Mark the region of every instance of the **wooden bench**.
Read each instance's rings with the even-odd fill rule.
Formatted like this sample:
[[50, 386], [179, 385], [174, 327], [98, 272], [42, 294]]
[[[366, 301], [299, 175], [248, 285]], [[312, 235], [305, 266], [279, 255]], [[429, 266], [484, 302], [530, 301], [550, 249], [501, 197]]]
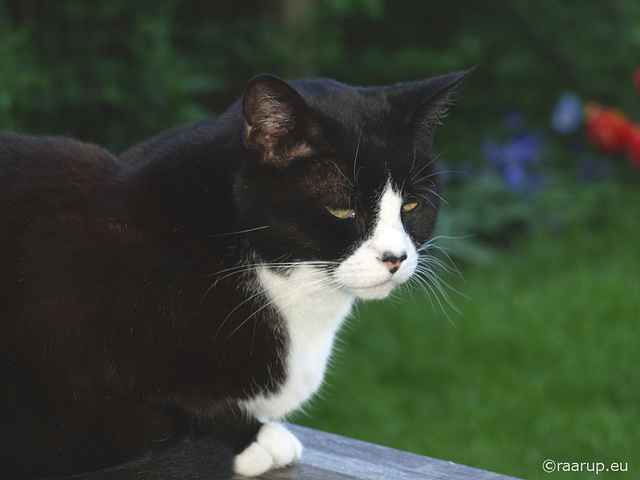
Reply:
[[304, 451], [301, 459], [291, 466], [269, 472], [259, 478], [263, 480], [431, 480], [507, 480], [515, 478], [445, 461], [431, 458], [311, 429], [295, 425], [289, 425], [290, 430], [300, 439], [304, 446]]

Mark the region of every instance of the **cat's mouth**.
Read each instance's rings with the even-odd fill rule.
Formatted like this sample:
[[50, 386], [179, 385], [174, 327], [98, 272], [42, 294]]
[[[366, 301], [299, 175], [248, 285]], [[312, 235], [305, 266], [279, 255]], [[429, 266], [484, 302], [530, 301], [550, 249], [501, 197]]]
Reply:
[[386, 264], [383, 269], [379, 267], [385, 263], [377, 259], [373, 265], [370, 261], [365, 267], [358, 262], [345, 262], [337, 269], [335, 279], [345, 290], [357, 298], [368, 300], [379, 299], [383, 299], [390, 295], [396, 287], [408, 281], [415, 271], [416, 267], [413, 260], [405, 260], [402, 265], [397, 268], [390, 268]]

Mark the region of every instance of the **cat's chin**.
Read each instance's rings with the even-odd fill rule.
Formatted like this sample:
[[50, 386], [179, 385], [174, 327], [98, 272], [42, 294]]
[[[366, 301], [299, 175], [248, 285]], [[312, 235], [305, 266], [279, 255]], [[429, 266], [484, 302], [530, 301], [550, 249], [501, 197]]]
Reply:
[[382, 284], [370, 287], [362, 288], [351, 288], [352, 294], [357, 298], [364, 300], [378, 300], [383, 299], [389, 296], [390, 294], [398, 284], [392, 281], [389, 281]]

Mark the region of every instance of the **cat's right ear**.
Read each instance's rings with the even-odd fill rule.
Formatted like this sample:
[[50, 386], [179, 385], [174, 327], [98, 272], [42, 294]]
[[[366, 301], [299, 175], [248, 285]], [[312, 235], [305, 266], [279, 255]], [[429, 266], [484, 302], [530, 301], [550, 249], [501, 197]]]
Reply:
[[247, 148], [255, 152], [262, 163], [277, 166], [287, 166], [293, 159], [310, 156], [314, 152], [320, 137], [320, 129], [312, 117], [304, 100], [293, 88], [280, 78], [270, 75], [260, 75], [250, 81], [245, 91], [242, 104], [242, 114], [244, 126], [244, 140]]
[[436, 126], [440, 123], [440, 119], [445, 117], [448, 109], [460, 84], [468, 77], [472, 74], [475, 68], [469, 70], [456, 72], [428, 79], [422, 82], [418, 82], [412, 93], [424, 96], [420, 104], [409, 116], [410, 122], [413, 129], [417, 136], [431, 142]]

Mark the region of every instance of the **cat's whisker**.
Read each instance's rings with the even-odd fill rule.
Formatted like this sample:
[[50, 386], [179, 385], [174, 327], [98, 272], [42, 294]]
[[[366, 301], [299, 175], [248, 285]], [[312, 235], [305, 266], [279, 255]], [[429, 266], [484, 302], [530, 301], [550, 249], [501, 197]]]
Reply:
[[[447, 239], [466, 238], [466, 236], [459, 237], [443, 236], [439, 236], [433, 238], [417, 250], [421, 253], [421, 257], [429, 259], [434, 262], [438, 262], [439, 266], [448, 273], [454, 274], [464, 281], [464, 277], [449, 254], [450, 249], [434, 242], [440, 239]], [[435, 250], [445, 257], [448, 263], [446, 263], [441, 259], [429, 252], [429, 250]]]
[[257, 227], [244, 230], [237, 231], [225, 233], [215, 234], [211, 235], [210, 238], [218, 238], [220, 237], [236, 235], [248, 233], [265, 229], [270, 228], [272, 227], [268, 225], [264, 225], [264, 226]]
[[428, 182], [432, 184], [434, 183], [432, 179], [440, 176], [440, 172], [432, 172], [420, 177], [418, 177], [419, 173], [418, 173], [410, 178], [413, 184], [419, 185], [423, 183]]
[[290, 262], [260, 262], [256, 263], [242, 264], [202, 276], [201, 278], [204, 278], [226, 274], [215, 280], [218, 281], [232, 275], [244, 273], [260, 268], [289, 269], [312, 267], [323, 267], [328, 268], [339, 264], [339, 261], [292, 261]]
[[[233, 308], [222, 321], [219, 326], [213, 338], [214, 340], [218, 338], [222, 329], [235, 312], [245, 304], [257, 298], [265, 292], [265, 290], [261, 290], [249, 296]], [[231, 333], [235, 333], [236, 329]], [[228, 339], [230, 335], [225, 338]]]
[[266, 263], [242, 264], [215, 272], [215, 273], [204, 275], [201, 278], [217, 277], [202, 297], [201, 301], [205, 299], [208, 294], [222, 281], [234, 275], [240, 275], [254, 271], [258, 268], [268, 266], [273, 266], [279, 268], [286, 266], [292, 267], [297, 265], [293, 263]]
[[[411, 167], [410, 166], [409, 173], [411, 174], [414, 170], [417, 158], [417, 150], [416, 145], [415, 134], [414, 132], [413, 141], [413, 155]], [[413, 181], [414, 176], [412, 174], [411, 178]]]
[[[421, 266], [431, 268], [432, 266], [448, 274], [457, 276], [462, 279], [463, 278], [461, 273], [446, 251], [442, 250], [442, 254], [446, 258], [444, 259], [439, 258], [432, 254], [423, 254], [421, 257]], [[435, 249], [439, 251], [439, 249]]]
[[432, 174], [431, 176], [439, 176], [451, 174], [456, 174], [468, 176], [470, 175], [470, 172], [461, 170], [438, 170], [438, 171]]
[[248, 264], [242, 264], [212, 273], [201, 276], [201, 278], [206, 278], [225, 274], [215, 280], [217, 282], [232, 275], [244, 273], [254, 270], [261, 267], [278, 268], [286, 269], [287, 268], [298, 268], [307, 266], [328, 267], [340, 264], [336, 261], [313, 261], [297, 262], [294, 261], [290, 262], [267, 262]]
[[460, 271], [453, 260], [448, 253], [446, 249], [438, 245], [431, 245], [432, 249], [440, 253], [445, 258], [441, 258], [431, 253], [422, 253], [420, 259], [420, 266], [423, 268], [428, 268], [434, 271], [433, 267], [446, 273], [457, 277], [464, 281], [464, 278]]
[[[431, 280], [443, 294], [443, 296], [447, 301], [454, 309], [457, 313], [461, 313], [451, 300], [447, 292], [447, 290], [452, 292], [466, 299], [470, 298], [464, 294], [445, 281], [429, 266], [423, 266], [427, 268], [424, 272], [427, 276], [427, 278]], [[455, 273], [460, 274], [456, 267], [451, 273]], [[446, 265], [442, 264], [443, 268]], [[462, 278], [461, 274], [460, 276], [461, 280]]]
[[[434, 156], [414, 174], [411, 176], [412, 184], [420, 183], [415, 179], [426, 169], [431, 168], [436, 161], [449, 149], [447, 148], [441, 152]], [[435, 172], [423, 178], [430, 178], [439, 174]], [[414, 159], [417, 153], [414, 141]]]
[[[438, 313], [434, 299], [438, 295], [430, 286], [431, 285], [426, 284], [424, 279], [420, 278], [416, 278], [411, 280], [411, 284], [419, 289], [422, 293], [424, 297], [426, 297], [429, 302], [434, 313], [437, 315]], [[443, 312], [449, 321], [451, 322], [450, 318], [447, 311], [443, 309]]]
[[221, 270], [210, 274], [202, 275], [201, 278], [217, 277], [214, 282], [213, 285], [217, 284], [220, 281], [231, 276], [248, 272], [256, 268], [252, 265], [240, 265]]
[[437, 210], [437, 207], [431, 199], [427, 196], [423, 194], [416, 194], [417, 197], [420, 198], [424, 199], [426, 201], [431, 205], [434, 210]]
[[473, 236], [473, 234], [470, 234], [466, 235], [453, 236], [447, 235], [440, 235], [433, 237], [422, 245], [424, 246], [428, 246], [432, 244], [433, 244], [434, 247], [445, 248], [435, 243], [436, 242], [441, 239], [449, 240], [451, 239], [455, 240], [460, 239], [464, 239], [469, 238]]
[[345, 175], [337, 164], [336, 162], [332, 161], [328, 162], [335, 166], [338, 171], [342, 177], [346, 180], [349, 185], [349, 186], [353, 187], [354, 186], [350, 179]]
[[[263, 310], [270, 307], [276, 301], [272, 300], [263, 304], [250, 315], [245, 319], [232, 331], [225, 337], [225, 340], [228, 340], [239, 330], [248, 322], [257, 315]], [[252, 299], [264, 293], [266, 293], [263, 291], [249, 298]], [[246, 302], [241, 302], [244, 303]]]
[[468, 236], [456, 236], [438, 235], [440, 236], [433, 237], [426, 242], [419, 246], [417, 250], [421, 253], [425, 253], [431, 249], [444, 253], [451, 262], [451, 259], [447, 252], [452, 251], [452, 249], [443, 246], [436, 242], [443, 239], [446, 240], [452, 240], [464, 238]]
[[462, 314], [451, 298], [450, 291], [462, 297], [469, 298], [453, 287], [442, 278], [441, 273], [457, 276], [462, 279], [461, 274], [448, 252], [449, 249], [436, 243], [438, 240], [450, 237], [438, 236], [430, 239], [418, 248], [420, 255], [418, 264], [414, 275], [410, 280], [410, 284], [417, 287], [425, 294], [432, 306], [435, 313], [437, 311], [436, 306], [443, 312], [451, 324], [455, 326], [455, 324], [448, 313], [446, 305], [458, 314]]
[[443, 198], [438, 192], [432, 189], [425, 186], [416, 186], [418, 187], [413, 187], [417, 190], [422, 190], [427, 192], [427, 193], [432, 195], [436, 197], [443, 203], [446, 205], [449, 205], [448, 201]]
[[439, 274], [439, 271], [449, 274], [453, 273], [450, 267], [445, 264], [437, 259], [432, 258], [427, 260], [422, 260], [416, 268], [416, 272], [421, 275], [428, 280], [434, 282], [444, 283], [444, 282]]
[[359, 133], [354, 160], [353, 175], [354, 180], [357, 185], [358, 181], [358, 176], [360, 172], [361, 166], [358, 170], [357, 167], [357, 163], [359, 155], [360, 148], [362, 136], [364, 129], [364, 121], [363, 123]]
[[[445, 303], [458, 314], [461, 314], [461, 312], [454, 303], [442, 285], [442, 281], [432, 274], [427, 274], [423, 273], [420, 277], [421, 280], [417, 284], [429, 301], [435, 314], [437, 314], [438, 310], [442, 311], [450, 323], [457, 328], [448, 312], [448, 309], [445, 307]], [[435, 308], [437, 304], [439, 308]]]

